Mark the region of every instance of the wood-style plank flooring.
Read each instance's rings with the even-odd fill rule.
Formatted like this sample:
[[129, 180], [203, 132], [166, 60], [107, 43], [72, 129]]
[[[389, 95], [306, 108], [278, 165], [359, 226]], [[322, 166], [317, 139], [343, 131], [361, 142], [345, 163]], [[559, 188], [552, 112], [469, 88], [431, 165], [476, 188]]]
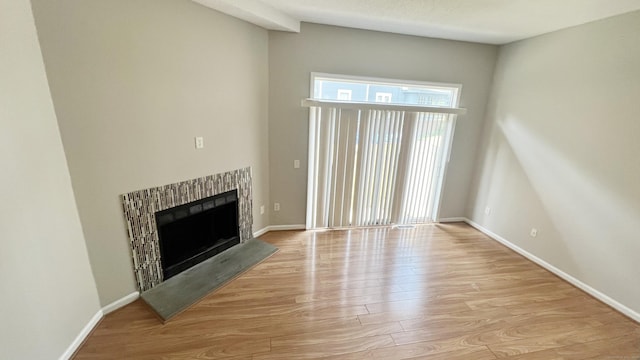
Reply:
[[164, 325], [139, 301], [106, 316], [78, 352], [75, 359], [225, 359], [229, 360], [306, 359], [521, 359], [640, 359], [640, 325], [636, 323], [464, 224], [421, 225], [415, 229], [372, 228], [346, 231], [271, 232], [261, 238], [279, 247], [279, 252]]

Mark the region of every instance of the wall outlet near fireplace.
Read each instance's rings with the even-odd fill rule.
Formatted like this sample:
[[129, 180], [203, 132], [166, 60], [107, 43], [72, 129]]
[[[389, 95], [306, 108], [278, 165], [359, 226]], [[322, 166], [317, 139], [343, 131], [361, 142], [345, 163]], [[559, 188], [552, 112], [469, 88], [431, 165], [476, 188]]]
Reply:
[[280, 203], [274, 203], [274, 211], [280, 211]]
[[195, 137], [195, 147], [196, 149], [200, 149], [204, 148], [204, 141], [203, 137]]
[[264, 205], [261, 205], [260, 208], [260, 213], [261, 215], [265, 213], [265, 209]]

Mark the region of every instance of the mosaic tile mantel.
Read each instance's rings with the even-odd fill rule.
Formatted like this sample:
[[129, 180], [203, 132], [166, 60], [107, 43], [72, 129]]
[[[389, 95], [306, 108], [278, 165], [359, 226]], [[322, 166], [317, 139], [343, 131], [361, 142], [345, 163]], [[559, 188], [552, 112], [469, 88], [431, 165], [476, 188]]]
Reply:
[[155, 212], [181, 205], [232, 190], [238, 189], [239, 230], [241, 243], [252, 238], [252, 226], [253, 222], [252, 207], [252, 184], [251, 167], [241, 169], [152, 188], [135, 191], [122, 195], [123, 209], [132, 252], [134, 272], [139, 290], [143, 292], [152, 288], [163, 281], [159, 242], [155, 218]]

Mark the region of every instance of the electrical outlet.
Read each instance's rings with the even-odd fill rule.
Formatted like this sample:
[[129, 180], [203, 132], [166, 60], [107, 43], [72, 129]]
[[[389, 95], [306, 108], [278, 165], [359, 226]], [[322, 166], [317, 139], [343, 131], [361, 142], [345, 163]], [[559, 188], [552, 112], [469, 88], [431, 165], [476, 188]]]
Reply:
[[280, 211], [280, 203], [274, 203], [274, 211]]
[[538, 235], [537, 234], [538, 230], [536, 228], [532, 228], [530, 232], [530, 236], [534, 238]]
[[261, 215], [265, 213], [265, 209], [264, 205], [261, 205], [260, 208], [260, 213]]
[[195, 137], [195, 147], [196, 149], [200, 149], [204, 148], [204, 141], [203, 137]]
[[485, 214], [486, 215], [490, 215], [491, 213], [491, 209], [490, 207], [486, 207], [484, 212]]

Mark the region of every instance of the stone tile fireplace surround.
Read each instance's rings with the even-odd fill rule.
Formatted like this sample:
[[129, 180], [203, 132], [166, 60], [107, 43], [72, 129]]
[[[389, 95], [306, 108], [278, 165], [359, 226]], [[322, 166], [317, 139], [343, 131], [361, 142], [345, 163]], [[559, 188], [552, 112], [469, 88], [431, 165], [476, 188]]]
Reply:
[[252, 184], [251, 167], [241, 169], [152, 188], [135, 191], [122, 195], [123, 210], [132, 253], [134, 272], [139, 290], [143, 292], [154, 287], [163, 281], [162, 266], [160, 260], [160, 249], [155, 217], [155, 212], [164, 210], [232, 190], [238, 189], [239, 230], [241, 243], [253, 238], [252, 231], [253, 218], [252, 211]]

